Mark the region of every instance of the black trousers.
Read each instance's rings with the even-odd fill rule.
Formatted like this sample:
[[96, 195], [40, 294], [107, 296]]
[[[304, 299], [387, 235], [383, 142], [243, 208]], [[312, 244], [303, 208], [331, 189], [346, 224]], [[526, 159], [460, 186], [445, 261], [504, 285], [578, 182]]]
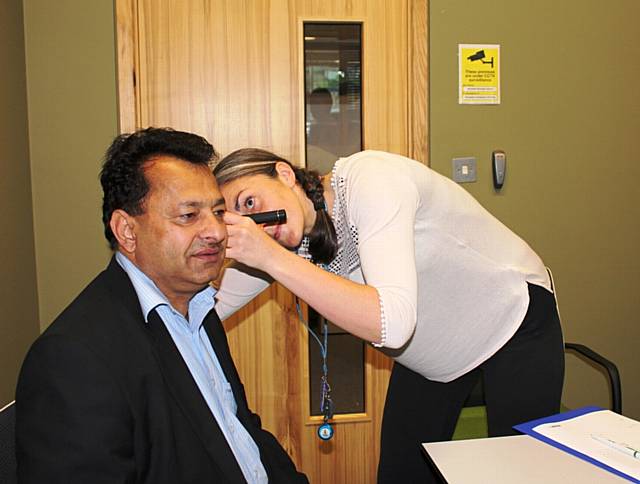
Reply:
[[438, 482], [427, 462], [420, 443], [450, 440], [463, 405], [482, 372], [484, 384], [489, 436], [514, 435], [513, 425], [559, 412], [564, 374], [564, 351], [562, 334], [554, 296], [541, 286], [529, 285], [530, 303], [523, 322], [512, 338], [494, 355], [474, 370], [448, 383], [431, 381], [396, 362], [393, 368], [383, 414], [380, 460], [378, 470], [378, 483], [413, 483]]

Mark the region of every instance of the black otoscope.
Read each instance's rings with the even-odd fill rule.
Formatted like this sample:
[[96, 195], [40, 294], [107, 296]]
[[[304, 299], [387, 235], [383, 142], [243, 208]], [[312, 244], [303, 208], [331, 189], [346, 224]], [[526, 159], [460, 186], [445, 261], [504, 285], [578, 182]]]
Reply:
[[286, 222], [286, 211], [283, 209], [279, 209], [277, 210], [243, 215], [250, 218], [257, 224], [281, 224]]

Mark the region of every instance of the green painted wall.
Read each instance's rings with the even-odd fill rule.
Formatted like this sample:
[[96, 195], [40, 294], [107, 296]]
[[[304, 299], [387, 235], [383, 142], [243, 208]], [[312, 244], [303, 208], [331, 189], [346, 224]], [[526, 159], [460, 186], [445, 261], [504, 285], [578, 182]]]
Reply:
[[39, 309], [41, 327], [45, 328], [78, 293], [107, 263], [110, 253], [102, 234], [101, 211], [101, 193], [98, 176], [104, 151], [117, 132], [114, 14], [113, 1], [57, 0], [24, 0], [27, 78], [36, 257], [40, 304]]
[[[635, 85], [640, 77], [640, 50], [635, 19], [640, 18], [640, 2], [634, 0], [597, 1], [593, 0], [534, 1], [492, 0], [430, 0], [430, 134], [432, 167], [450, 176], [450, 158], [465, 155], [478, 157], [479, 181], [466, 186], [483, 204], [528, 241], [554, 270], [567, 339], [587, 343], [616, 361], [622, 371], [625, 413], [640, 419], [640, 360], [633, 352], [640, 342], [638, 282], [640, 263], [635, 255], [640, 241], [639, 208], [636, 186], [640, 168], [637, 138], [640, 125], [640, 92]], [[44, 328], [105, 264], [110, 254], [101, 235], [98, 173], [101, 156], [117, 129], [113, 6], [111, 1], [59, 0], [24, 0], [29, 124], [40, 324]], [[499, 43], [502, 49], [502, 104], [498, 106], [461, 106], [457, 104], [457, 43]], [[607, 404], [604, 377], [569, 358], [565, 402], [572, 406], [590, 403]], [[488, 159], [494, 148], [504, 149], [508, 156], [507, 182], [501, 194], [493, 193]], [[19, 210], [9, 215], [21, 219]]]
[[0, 408], [14, 398], [15, 384], [19, 368], [29, 344], [39, 334], [37, 293], [29, 160], [27, 114], [27, 96], [25, 84], [25, 59], [23, 33], [22, 0], [0, 0], [0, 112], [0, 272], [3, 281], [0, 293], [0, 306], [2, 310], [2, 319], [0, 323]]
[[[554, 271], [566, 340], [584, 342], [617, 362], [622, 374], [624, 412], [640, 419], [640, 359], [636, 351], [640, 346], [639, 297], [640, 198], [637, 187], [640, 171], [640, 88], [640, 39], [637, 22], [640, 17], [640, 3], [636, 0], [561, 0], [514, 1], [510, 0], [430, 0], [430, 84], [431, 164], [437, 170], [450, 176], [451, 157], [474, 156], [478, 159], [478, 182], [464, 185], [485, 206], [530, 243]], [[495, 106], [457, 105], [457, 47], [459, 43], [495, 43], [501, 45], [502, 104]], [[572, 357], [568, 358], [564, 402], [574, 406], [592, 403], [608, 405], [605, 378]], [[500, 194], [493, 193], [489, 153], [497, 148], [506, 150], [508, 161], [506, 185]]]

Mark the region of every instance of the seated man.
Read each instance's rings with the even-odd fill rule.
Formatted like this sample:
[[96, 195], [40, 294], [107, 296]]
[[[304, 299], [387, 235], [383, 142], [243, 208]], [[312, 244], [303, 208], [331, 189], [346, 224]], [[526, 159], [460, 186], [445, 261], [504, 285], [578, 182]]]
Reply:
[[208, 163], [216, 156], [213, 147], [199, 136], [173, 130], [151, 128], [117, 137], [108, 150], [102, 172], [104, 232], [115, 254], [107, 268], [94, 279], [31, 347], [20, 374], [16, 396], [18, 473], [20, 483], [147, 483], [152, 484], [306, 482], [275, 438], [261, 427], [258, 416], [251, 413], [220, 322], [214, 309], [214, 290], [209, 284], [217, 276], [223, 263], [227, 234], [222, 218], [226, 207]]

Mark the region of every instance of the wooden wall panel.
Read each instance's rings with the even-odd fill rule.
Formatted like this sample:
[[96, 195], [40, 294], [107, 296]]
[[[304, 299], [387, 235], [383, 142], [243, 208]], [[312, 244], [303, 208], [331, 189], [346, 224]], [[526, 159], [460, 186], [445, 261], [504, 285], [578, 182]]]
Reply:
[[216, 2], [203, 0], [189, 1], [188, 6], [174, 0], [147, 0], [140, 2], [140, 38], [145, 40], [140, 46], [140, 86], [141, 108], [139, 124], [143, 126], [162, 123], [201, 134], [211, 140], [218, 151], [224, 153], [246, 146], [274, 147], [287, 158], [297, 153], [298, 109], [296, 102], [297, 88], [291, 77], [295, 64], [288, 45], [289, 18], [267, 8], [271, 2], [259, 1]]

